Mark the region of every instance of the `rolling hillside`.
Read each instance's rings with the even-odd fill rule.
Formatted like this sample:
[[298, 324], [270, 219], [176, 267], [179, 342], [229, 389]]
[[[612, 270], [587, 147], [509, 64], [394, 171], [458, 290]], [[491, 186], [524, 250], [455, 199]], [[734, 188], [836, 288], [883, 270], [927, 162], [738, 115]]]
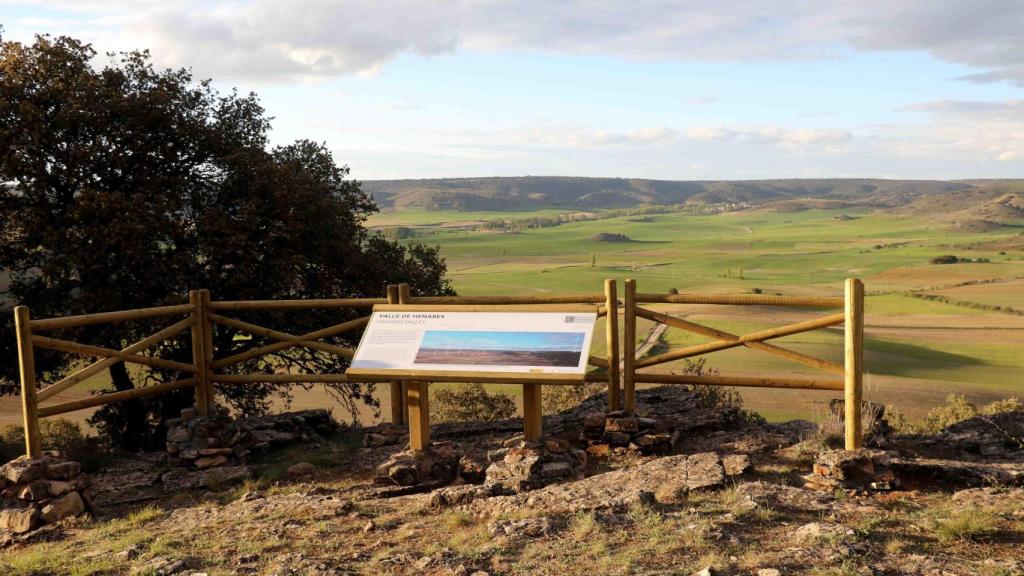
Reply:
[[[673, 181], [615, 178], [551, 177], [508, 177], [365, 181], [363, 186], [385, 210], [415, 208], [429, 210], [488, 211], [554, 209], [593, 209], [618, 208], [649, 204], [679, 204], [683, 203], [775, 205], [782, 211], [802, 209], [802, 205], [819, 208], [852, 205], [882, 208], [912, 206], [924, 197], [930, 198], [920, 204], [922, 209], [931, 210], [936, 204], [929, 199], [937, 197], [946, 198], [938, 205], [952, 203], [960, 209], [1016, 191], [1024, 191], [1024, 181], [945, 181], [858, 179], [802, 179], [735, 181]], [[970, 202], [961, 206], [962, 198]]]

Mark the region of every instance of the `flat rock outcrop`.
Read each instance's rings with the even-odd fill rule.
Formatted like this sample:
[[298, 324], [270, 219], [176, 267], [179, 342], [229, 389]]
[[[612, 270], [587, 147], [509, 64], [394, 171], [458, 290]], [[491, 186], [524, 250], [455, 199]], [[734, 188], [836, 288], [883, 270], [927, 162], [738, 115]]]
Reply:
[[712, 452], [692, 455], [681, 455], [658, 458], [632, 468], [599, 474], [579, 481], [552, 485], [521, 494], [483, 499], [465, 505], [468, 511], [481, 515], [492, 516], [529, 509], [547, 514], [570, 513], [585, 511], [623, 508], [636, 504], [675, 501], [692, 490], [720, 487], [725, 483], [726, 475], [720, 457]]
[[905, 435], [896, 437], [888, 448], [898, 450], [902, 456], [964, 461], [1005, 462], [1013, 462], [1024, 463], [1024, 411], [1012, 411], [989, 415], [981, 415], [953, 424], [936, 434], [923, 434]]

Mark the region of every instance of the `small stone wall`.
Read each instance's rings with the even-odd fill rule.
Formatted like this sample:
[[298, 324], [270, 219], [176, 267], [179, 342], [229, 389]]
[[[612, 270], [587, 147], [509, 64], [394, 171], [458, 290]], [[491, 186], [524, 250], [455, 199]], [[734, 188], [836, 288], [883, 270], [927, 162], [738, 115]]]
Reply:
[[582, 479], [585, 475], [588, 457], [585, 451], [575, 448], [564, 439], [552, 437], [544, 437], [537, 441], [529, 441], [520, 436], [504, 442], [502, 449], [488, 453], [489, 466], [486, 471], [486, 483], [500, 486], [505, 491], [518, 493], [543, 487], [549, 484], [572, 480]]
[[181, 411], [180, 418], [168, 420], [167, 451], [171, 458], [170, 465], [197, 469], [205, 469], [223, 466], [235, 466], [245, 462], [249, 456], [273, 448], [295, 443], [318, 444], [324, 442], [326, 437], [338, 431], [340, 427], [327, 410], [319, 409], [234, 420], [223, 409], [208, 417], [198, 416], [194, 408], [188, 408]]
[[891, 458], [889, 452], [873, 449], [861, 448], [854, 450], [832, 450], [821, 453], [813, 465], [813, 472], [804, 477], [807, 487], [821, 489], [845, 488], [859, 490], [888, 490], [899, 486], [900, 482], [893, 472]]
[[93, 508], [89, 488], [89, 478], [81, 472], [81, 467], [78, 462], [66, 460], [60, 453], [49, 451], [37, 458], [20, 457], [5, 464], [0, 469], [0, 529], [17, 534], [26, 533], [46, 523], [55, 523], [67, 517], [77, 515]]
[[242, 480], [252, 475], [252, 470], [247, 464], [250, 457], [270, 449], [297, 443], [316, 445], [326, 442], [326, 438], [341, 428], [326, 409], [317, 409], [234, 420], [222, 409], [207, 417], [198, 416], [194, 408], [183, 409], [180, 418], [170, 420], [167, 436], [168, 469], [159, 476], [165, 492], [193, 489]]
[[401, 486], [410, 486], [424, 484], [442, 486], [454, 481], [458, 474], [458, 463], [461, 456], [451, 442], [435, 442], [423, 450], [407, 450], [393, 454], [377, 467], [374, 481], [380, 484], [393, 484]]
[[630, 416], [624, 411], [607, 412], [592, 412], [585, 415], [583, 421], [583, 435], [588, 445], [587, 452], [593, 456], [603, 456], [618, 448], [648, 454], [669, 454], [679, 441], [680, 433], [676, 430], [669, 429], [665, 422], [656, 418]]

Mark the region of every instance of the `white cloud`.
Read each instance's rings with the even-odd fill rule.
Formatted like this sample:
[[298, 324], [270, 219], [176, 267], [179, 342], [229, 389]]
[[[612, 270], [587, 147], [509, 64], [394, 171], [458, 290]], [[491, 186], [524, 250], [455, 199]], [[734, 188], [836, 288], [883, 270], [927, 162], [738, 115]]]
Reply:
[[374, 71], [401, 53], [436, 55], [463, 47], [475, 50], [511, 50], [604, 55], [623, 58], [721, 61], [815, 60], [839, 55], [844, 49], [926, 51], [941, 59], [979, 69], [964, 78], [976, 82], [1006, 80], [1024, 84], [1024, 1], [990, 0], [971, 2], [956, 0], [870, 0], [855, 2], [832, 0], [752, 0], [729, 2], [718, 0], [637, 0], [630, 2], [571, 0], [526, 3], [509, 0], [349, 0], [341, 2], [314, 0], [228, 2], [214, 3], [181, 0], [129, 2], [51, 0], [31, 2], [77, 20], [66, 29], [82, 29], [120, 47], [150, 46], [165, 64], [194, 66], [201, 75], [228, 78], [244, 77], [270, 81]]
[[852, 133], [846, 130], [834, 129], [788, 128], [778, 126], [740, 127], [718, 127], [696, 127], [690, 128], [685, 132], [690, 139], [701, 141], [730, 142], [741, 142], [755, 144], [779, 145], [788, 146], [830, 146], [845, 143], [853, 139]]
[[1001, 101], [980, 101], [946, 100], [921, 103], [906, 109], [927, 114], [930, 122], [924, 126], [916, 125], [879, 128], [878, 133], [882, 139], [889, 142], [895, 152], [905, 155], [930, 155], [936, 158], [971, 159], [978, 162], [1017, 162], [1024, 159], [1024, 100], [1013, 99]]
[[744, 144], [827, 150], [852, 140], [853, 136], [849, 131], [832, 129], [788, 128], [777, 126], [737, 127], [692, 127], [680, 131], [671, 127], [659, 126], [626, 131], [618, 131], [575, 125], [536, 124], [501, 130], [469, 130], [447, 135], [440, 140], [479, 145], [487, 143], [498, 146], [562, 147], [587, 149], [624, 147], [641, 148], [664, 146], [681, 141], [735, 142]]

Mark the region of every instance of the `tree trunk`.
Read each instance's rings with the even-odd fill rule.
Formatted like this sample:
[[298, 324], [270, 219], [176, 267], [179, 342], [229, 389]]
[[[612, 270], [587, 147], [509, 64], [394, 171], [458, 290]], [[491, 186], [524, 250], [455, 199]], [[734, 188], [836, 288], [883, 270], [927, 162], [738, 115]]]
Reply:
[[[121, 447], [128, 450], [138, 450], [144, 446], [145, 439], [149, 437], [149, 431], [146, 425], [146, 412], [140, 399], [130, 399], [119, 402], [118, 410], [122, 417], [122, 427], [120, 441]], [[120, 362], [110, 366], [109, 373], [115, 390], [120, 391], [130, 390], [136, 388], [127, 370], [125, 363]]]

